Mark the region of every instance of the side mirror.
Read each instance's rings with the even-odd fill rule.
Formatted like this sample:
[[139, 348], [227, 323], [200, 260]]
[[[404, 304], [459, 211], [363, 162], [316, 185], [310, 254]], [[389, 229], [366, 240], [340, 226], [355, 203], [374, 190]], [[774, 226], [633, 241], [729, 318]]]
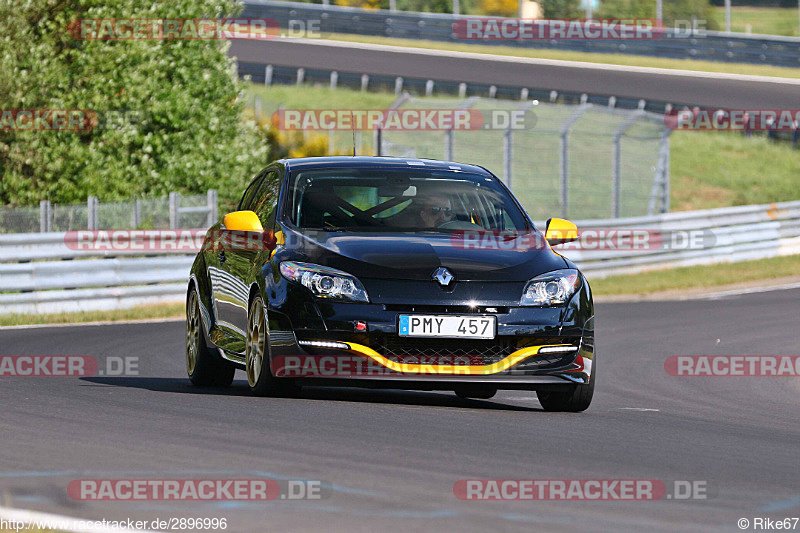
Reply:
[[545, 238], [551, 246], [571, 242], [577, 240], [578, 236], [578, 230], [576, 225], [568, 220], [557, 218], [551, 218], [546, 222]]
[[256, 213], [252, 211], [238, 211], [226, 214], [223, 219], [223, 226], [217, 246], [233, 251], [251, 251], [256, 252], [264, 250], [274, 250], [276, 246], [276, 236], [272, 230], [265, 231]]
[[235, 231], [264, 232], [263, 227], [256, 213], [252, 211], [237, 211], [225, 215], [223, 219], [223, 224], [226, 230]]

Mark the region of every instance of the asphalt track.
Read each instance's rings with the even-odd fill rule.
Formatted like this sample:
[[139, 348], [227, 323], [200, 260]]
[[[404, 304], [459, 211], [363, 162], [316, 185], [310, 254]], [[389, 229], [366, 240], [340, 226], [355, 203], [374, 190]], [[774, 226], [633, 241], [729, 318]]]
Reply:
[[800, 109], [800, 80], [596, 64], [435, 50], [321, 40], [297, 39], [276, 39], [269, 41], [233, 41], [229, 54], [247, 63], [329, 70], [362, 74], [391, 76], [549, 90], [640, 99], [675, 104], [728, 109]]
[[[738, 518], [800, 516], [800, 379], [780, 377], [668, 377], [663, 362], [669, 355], [799, 355], [800, 290], [784, 290], [707, 300], [597, 305], [599, 382], [593, 406], [581, 415], [542, 412], [532, 392], [504, 392], [489, 401], [460, 400], [454, 394], [326, 388], [306, 389], [298, 399], [251, 398], [240, 371], [232, 389], [203, 389], [190, 387], [183, 368], [183, 323], [177, 322], [0, 330], [0, 355], [139, 356], [140, 376], [71, 378], [0, 377], [0, 499], [3, 505], [94, 519], [143, 519], [201, 516], [228, 518], [228, 531], [607, 531], [738, 531]], [[322, 480], [333, 494], [318, 501], [226, 502], [76, 502], [64, 490], [71, 479], [118, 478], [257, 477]], [[453, 483], [464, 478], [583, 479], [641, 479], [706, 481], [708, 500], [499, 502], [460, 501], [453, 496]]]

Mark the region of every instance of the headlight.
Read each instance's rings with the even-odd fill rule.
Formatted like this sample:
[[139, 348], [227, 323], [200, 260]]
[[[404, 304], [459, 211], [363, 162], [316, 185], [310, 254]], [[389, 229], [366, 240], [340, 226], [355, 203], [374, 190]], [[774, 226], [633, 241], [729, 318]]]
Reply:
[[572, 296], [580, 286], [580, 277], [578, 271], [574, 269], [561, 269], [538, 276], [527, 283], [523, 292], [520, 305], [525, 306], [556, 306], [565, 304]]
[[316, 297], [345, 300], [359, 302], [369, 302], [367, 293], [360, 281], [350, 274], [331, 268], [315, 264], [285, 261], [280, 264], [280, 272], [287, 279], [301, 284], [310, 290]]

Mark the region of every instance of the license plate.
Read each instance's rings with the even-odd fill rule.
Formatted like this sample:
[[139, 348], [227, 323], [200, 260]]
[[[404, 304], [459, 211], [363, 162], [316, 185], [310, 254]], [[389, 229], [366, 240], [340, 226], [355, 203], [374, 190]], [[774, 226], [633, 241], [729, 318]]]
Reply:
[[496, 332], [496, 316], [454, 315], [399, 315], [399, 336], [418, 337], [461, 338], [494, 339]]

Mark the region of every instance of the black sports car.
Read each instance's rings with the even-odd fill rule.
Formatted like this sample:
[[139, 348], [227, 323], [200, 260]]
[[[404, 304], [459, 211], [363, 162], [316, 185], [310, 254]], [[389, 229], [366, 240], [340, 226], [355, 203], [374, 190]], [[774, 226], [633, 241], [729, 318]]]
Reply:
[[187, 296], [186, 362], [190, 380], [197, 385], [230, 385], [236, 368], [245, 369], [251, 390], [258, 395], [284, 395], [303, 385], [338, 385], [427, 390], [453, 390], [461, 397], [490, 398], [500, 389], [535, 390], [545, 410], [582, 411], [591, 403], [595, 379], [593, 304], [589, 284], [573, 263], [552, 250], [550, 246], [576, 239], [577, 229], [568, 220], [550, 219], [543, 237], [505, 185], [485, 168], [452, 162], [372, 157], [328, 157], [280, 160], [267, 167], [247, 187], [237, 209], [208, 231], [204, 246], [193, 263]]

